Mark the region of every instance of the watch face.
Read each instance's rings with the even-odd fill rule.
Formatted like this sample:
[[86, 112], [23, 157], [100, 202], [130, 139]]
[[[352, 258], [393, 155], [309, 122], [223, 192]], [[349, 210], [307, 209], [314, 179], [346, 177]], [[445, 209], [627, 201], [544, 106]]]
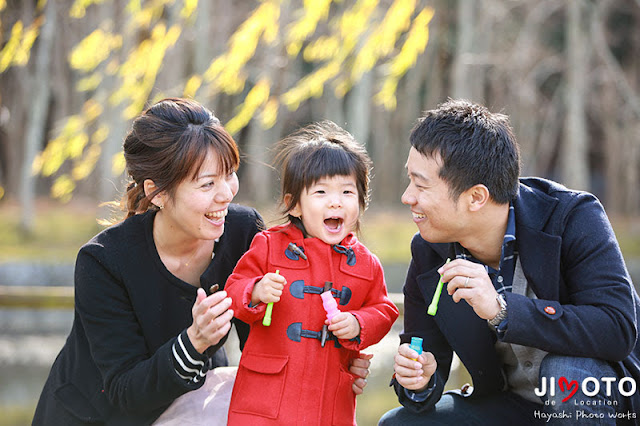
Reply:
[[498, 294], [496, 298], [498, 302], [500, 305], [501, 309], [499, 312], [493, 319], [489, 320], [489, 322], [491, 325], [496, 327], [506, 318], [507, 314], [507, 304], [505, 299], [503, 295], [502, 294]]

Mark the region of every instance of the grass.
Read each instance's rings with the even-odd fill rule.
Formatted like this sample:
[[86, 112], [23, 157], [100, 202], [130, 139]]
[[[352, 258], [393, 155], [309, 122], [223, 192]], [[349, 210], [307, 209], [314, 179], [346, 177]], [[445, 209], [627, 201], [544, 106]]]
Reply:
[[21, 210], [16, 203], [6, 202], [0, 205], [0, 261], [21, 260], [35, 260], [47, 262], [73, 262], [80, 247], [90, 238], [102, 228], [96, 221], [98, 207], [88, 203], [61, 204], [45, 201], [37, 201], [36, 206], [36, 212], [33, 232], [26, 234], [21, 228]]
[[362, 224], [361, 235], [362, 242], [374, 253], [380, 258], [383, 264], [403, 263], [407, 264], [411, 256], [410, 249], [410, 243], [413, 236], [417, 231], [416, 225], [412, 222], [410, 213], [408, 208], [403, 209], [399, 208], [388, 210], [372, 210], [365, 213]]
[[[62, 204], [40, 199], [36, 205], [35, 228], [31, 235], [25, 235], [20, 228], [21, 211], [18, 204], [6, 201], [0, 204], [0, 261], [36, 259], [40, 262], [73, 262], [79, 248], [89, 239], [103, 228], [96, 221], [105, 215], [95, 202], [77, 201], [67, 204]], [[406, 264], [410, 258], [410, 242], [417, 229], [411, 218], [407, 208], [396, 207], [388, 209], [370, 209], [365, 214], [362, 221], [360, 237], [364, 244], [381, 259], [383, 264]], [[617, 237], [626, 258], [640, 259], [640, 218], [612, 218]], [[272, 225], [276, 222], [273, 208], [260, 209], [268, 224]]]
[[[89, 239], [103, 228], [97, 223], [97, 219], [102, 217], [97, 204], [85, 201], [63, 204], [41, 200], [37, 204], [34, 229], [31, 235], [26, 235], [20, 228], [21, 211], [17, 203], [7, 202], [0, 204], [0, 261], [36, 259], [40, 262], [73, 262], [80, 247]], [[411, 238], [416, 231], [415, 225], [411, 222], [409, 212], [405, 210], [391, 211], [367, 211], [363, 218], [360, 238], [384, 263], [407, 263], [410, 256], [410, 249], [409, 245]], [[274, 225], [276, 215], [271, 209], [260, 209], [268, 225]]]
[[0, 412], [2, 412], [2, 415], [0, 419], [0, 426], [21, 426], [31, 424], [35, 410], [35, 406], [0, 406]]
[[625, 258], [630, 259], [640, 259], [640, 218], [615, 217], [611, 219], [614, 227], [615, 233]]

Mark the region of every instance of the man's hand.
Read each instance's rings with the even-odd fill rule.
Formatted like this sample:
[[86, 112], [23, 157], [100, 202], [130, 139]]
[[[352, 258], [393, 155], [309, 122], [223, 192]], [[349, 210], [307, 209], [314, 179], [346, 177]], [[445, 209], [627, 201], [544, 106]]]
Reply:
[[352, 358], [350, 361], [350, 366], [349, 371], [357, 377], [352, 384], [352, 387], [354, 394], [359, 395], [363, 393], [365, 388], [367, 384], [367, 378], [369, 374], [370, 360], [374, 356], [371, 354], [359, 353], [358, 358]]
[[424, 352], [418, 356], [417, 352], [411, 348], [407, 342], [399, 346], [398, 352], [395, 357], [394, 370], [396, 379], [400, 385], [407, 389], [415, 391], [422, 391], [426, 388], [432, 376], [435, 372], [437, 367], [437, 363], [433, 354], [429, 352]]
[[477, 315], [481, 318], [487, 320], [494, 318], [500, 311], [501, 307], [496, 298], [498, 294], [493, 285], [488, 275], [484, 266], [464, 259], [457, 259], [442, 266], [438, 271], [443, 277], [443, 282], [447, 282], [447, 292], [457, 304], [462, 298], [472, 307]]

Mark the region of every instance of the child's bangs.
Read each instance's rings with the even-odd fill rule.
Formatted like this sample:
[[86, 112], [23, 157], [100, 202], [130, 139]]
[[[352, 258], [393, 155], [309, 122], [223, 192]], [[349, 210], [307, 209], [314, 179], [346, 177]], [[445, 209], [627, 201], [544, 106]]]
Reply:
[[308, 188], [322, 178], [327, 177], [356, 175], [356, 165], [355, 160], [351, 155], [340, 148], [336, 148], [329, 146], [323, 146], [322, 148], [314, 152], [310, 157], [307, 164], [304, 169], [304, 186]]

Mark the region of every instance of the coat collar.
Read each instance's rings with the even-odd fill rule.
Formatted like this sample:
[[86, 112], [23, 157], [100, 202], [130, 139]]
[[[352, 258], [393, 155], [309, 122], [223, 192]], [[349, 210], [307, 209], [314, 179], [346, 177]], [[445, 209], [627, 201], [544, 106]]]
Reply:
[[[558, 199], [548, 194], [551, 189], [548, 181], [537, 179], [525, 179], [520, 183], [518, 193], [513, 203], [516, 217], [516, 236], [519, 255], [524, 273], [529, 283], [538, 297], [543, 299], [558, 300], [559, 286], [547, 284], [558, 282], [559, 278], [561, 251], [561, 237], [545, 232], [549, 221], [558, 205]], [[432, 248], [442, 257], [443, 261], [448, 257], [453, 259], [452, 252], [453, 243], [431, 244]], [[539, 265], [545, 265], [544, 269]]]
[[[293, 241], [300, 241], [304, 240], [304, 237], [302, 231], [290, 222], [280, 225], [274, 227], [270, 229], [271, 232], [275, 232], [282, 233]], [[345, 237], [339, 244], [346, 247], [350, 247], [357, 244], [358, 240], [352, 232], [349, 232]], [[311, 238], [315, 240], [315, 237]]]
[[561, 237], [544, 231], [548, 229], [547, 225], [558, 204], [558, 199], [548, 194], [544, 189], [526, 185], [521, 182], [518, 194], [514, 202], [516, 218], [516, 234], [519, 256], [525, 276], [538, 298], [543, 299], [558, 300], [559, 294], [559, 288], [558, 283], [560, 271], [561, 247]]
[[[311, 262], [328, 262], [331, 258], [332, 253], [339, 253], [339, 270], [343, 273], [364, 279], [372, 279], [375, 272], [371, 253], [359, 242], [353, 233], [349, 233], [340, 243], [340, 247], [336, 250], [333, 245], [329, 245], [317, 238], [304, 238], [303, 233], [294, 225], [290, 223], [269, 228], [267, 232], [274, 243], [274, 249], [269, 251], [269, 262], [276, 267], [283, 269], [293, 269], [302, 270], [310, 267]], [[288, 248], [289, 243], [292, 243], [306, 253], [307, 260], [292, 254]]]

